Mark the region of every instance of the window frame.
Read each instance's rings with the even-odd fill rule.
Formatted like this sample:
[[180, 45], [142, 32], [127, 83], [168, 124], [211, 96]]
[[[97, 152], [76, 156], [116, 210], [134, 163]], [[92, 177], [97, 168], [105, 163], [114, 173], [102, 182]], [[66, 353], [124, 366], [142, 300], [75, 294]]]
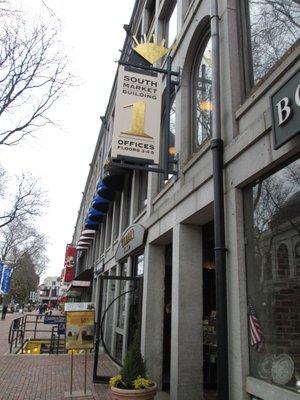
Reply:
[[190, 155], [197, 153], [203, 146], [211, 137], [211, 135], [204, 140], [197, 146], [196, 143], [196, 131], [198, 135], [198, 126], [196, 120], [196, 97], [197, 85], [195, 85], [195, 81], [199, 79], [199, 69], [202, 58], [207, 45], [211, 37], [211, 31], [209, 25], [204, 30], [198, 43], [194, 58], [191, 64], [190, 72], [190, 76], [191, 76], [189, 89], [190, 95], [189, 94], [190, 100]]
[[287, 55], [290, 48], [285, 50], [285, 52], [273, 66], [260, 78], [261, 82], [255, 83], [254, 76], [254, 71], [252, 51], [251, 34], [251, 27], [250, 15], [249, 0], [240, 0], [237, 7], [238, 17], [239, 42], [241, 49], [241, 61], [242, 65], [241, 72], [242, 80], [244, 88], [243, 89], [244, 100], [259, 87], [264, 80], [282, 64]]

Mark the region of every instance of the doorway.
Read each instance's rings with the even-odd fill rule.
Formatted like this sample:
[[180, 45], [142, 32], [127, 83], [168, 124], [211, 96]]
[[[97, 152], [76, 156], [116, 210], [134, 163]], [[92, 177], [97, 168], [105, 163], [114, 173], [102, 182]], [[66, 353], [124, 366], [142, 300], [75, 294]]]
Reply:
[[[124, 342], [128, 339], [127, 332], [135, 329], [139, 335], [140, 333], [142, 294], [142, 277], [115, 276], [101, 275], [100, 278], [99, 303], [96, 327], [93, 379], [93, 383], [108, 383], [110, 376], [98, 375], [99, 369], [101, 373], [101, 366], [99, 362], [99, 348], [100, 344], [109, 358], [118, 365], [122, 366], [122, 358]], [[135, 325], [128, 325], [127, 329], [121, 335], [120, 327], [125, 327], [125, 318], [131, 323], [135, 321]], [[109, 331], [111, 335], [104, 334]]]
[[162, 388], [165, 392], [170, 390], [170, 372], [171, 350], [171, 315], [172, 293], [172, 244], [168, 244], [165, 248], [165, 261], [164, 296], [164, 316], [163, 339], [163, 365]]
[[214, 222], [212, 221], [202, 226], [203, 237], [202, 241], [203, 251], [203, 304], [203, 376], [204, 400], [217, 400], [217, 346], [216, 323], [216, 284], [215, 269], [214, 246]]

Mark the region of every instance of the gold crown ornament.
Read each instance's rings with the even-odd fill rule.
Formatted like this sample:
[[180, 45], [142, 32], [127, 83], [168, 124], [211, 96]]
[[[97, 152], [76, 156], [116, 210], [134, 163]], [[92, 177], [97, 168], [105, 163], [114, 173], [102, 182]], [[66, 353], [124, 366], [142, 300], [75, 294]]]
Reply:
[[145, 59], [150, 63], [153, 64], [156, 62], [165, 55], [167, 54], [172, 47], [168, 48], [164, 46], [165, 42], [164, 38], [159, 45], [157, 41], [155, 34], [154, 34], [147, 39], [147, 37], [145, 33], [142, 37], [140, 43], [134, 35], [133, 39], [136, 44], [136, 47], [132, 46], [133, 50]]

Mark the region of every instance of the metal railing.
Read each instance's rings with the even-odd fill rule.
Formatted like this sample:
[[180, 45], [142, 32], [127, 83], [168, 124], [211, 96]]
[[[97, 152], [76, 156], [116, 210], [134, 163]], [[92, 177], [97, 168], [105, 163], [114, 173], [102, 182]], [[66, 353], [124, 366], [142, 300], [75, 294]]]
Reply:
[[[57, 326], [53, 326], [51, 330], [49, 329], [39, 329], [39, 325], [42, 324], [44, 326], [44, 316], [37, 315], [33, 314], [27, 314], [13, 320], [10, 326], [8, 338], [8, 342], [10, 345], [10, 353], [12, 353], [14, 347], [14, 351], [21, 351], [23, 355], [24, 341], [27, 339], [37, 339], [37, 334], [44, 333], [48, 333], [50, 337], [50, 350], [51, 348], [51, 343], [53, 340], [52, 348], [54, 353], [55, 342], [59, 346], [61, 342], [60, 333], [57, 341], [53, 341], [56, 337], [56, 330]], [[33, 336], [26, 337], [28, 333], [33, 333]]]
[[10, 353], [12, 353], [13, 344], [15, 344], [15, 348], [17, 348], [18, 344], [21, 344], [21, 351], [23, 355], [23, 352], [24, 338], [26, 323], [26, 316], [26, 315], [13, 320], [10, 326], [8, 340], [9, 345], [10, 343]]
[[[64, 347], [65, 345], [65, 335], [62, 335], [58, 329], [58, 326], [56, 325], [52, 327], [52, 329], [50, 343], [50, 348], [49, 350], [50, 354], [54, 354], [54, 353], [58, 354], [61, 347], [62, 346]], [[62, 340], [61, 337], [62, 336], [64, 337]]]

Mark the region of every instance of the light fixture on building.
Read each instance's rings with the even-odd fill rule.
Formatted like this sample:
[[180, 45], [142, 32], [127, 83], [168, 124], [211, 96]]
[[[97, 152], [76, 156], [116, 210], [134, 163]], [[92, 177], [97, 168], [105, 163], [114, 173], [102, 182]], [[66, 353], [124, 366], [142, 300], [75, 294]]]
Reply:
[[212, 106], [212, 102], [207, 100], [208, 101], [202, 101], [199, 103], [199, 107], [201, 111], [208, 111], [206, 112], [212, 111], [213, 107]]
[[176, 154], [176, 148], [174, 146], [170, 146], [172, 147], [169, 147], [168, 152], [170, 156], [175, 156]]
[[203, 263], [203, 268], [213, 270], [211, 269], [215, 269], [215, 264], [213, 260], [204, 260]]

